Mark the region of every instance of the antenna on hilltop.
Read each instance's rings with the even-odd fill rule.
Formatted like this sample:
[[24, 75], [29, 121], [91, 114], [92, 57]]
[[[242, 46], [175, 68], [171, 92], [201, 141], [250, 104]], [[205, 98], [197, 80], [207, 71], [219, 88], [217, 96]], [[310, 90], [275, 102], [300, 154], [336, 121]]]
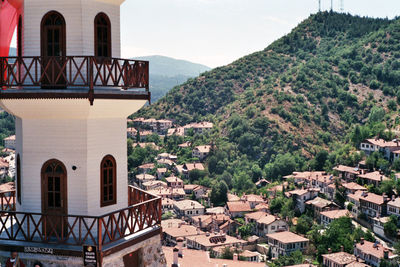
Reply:
[[331, 11], [333, 11], [333, 0], [331, 0]]
[[321, 12], [321, 0], [319, 0], [319, 12]]

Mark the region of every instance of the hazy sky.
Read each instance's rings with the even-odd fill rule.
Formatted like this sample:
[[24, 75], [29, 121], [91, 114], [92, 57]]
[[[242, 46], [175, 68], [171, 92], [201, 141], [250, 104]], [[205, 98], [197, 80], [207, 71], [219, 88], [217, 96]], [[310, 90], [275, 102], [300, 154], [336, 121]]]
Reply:
[[[122, 6], [121, 19], [122, 57], [130, 57], [152, 55], [161, 55], [184, 59], [214, 67], [227, 64], [243, 56], [263, 49], [276, 39], [284, 35], [309, 15], [318, 11], [318, 0], [178, 0], [127, 0]], [[392, 18], [400, 14], [400, 0], [344, 0], [344, 12], [373, 17], [387, 17]], [[330, 9], [331, 0], [321, 0], [322, 9]], [[341, 0], [333, 0], [335, 10], [339, 10]]]

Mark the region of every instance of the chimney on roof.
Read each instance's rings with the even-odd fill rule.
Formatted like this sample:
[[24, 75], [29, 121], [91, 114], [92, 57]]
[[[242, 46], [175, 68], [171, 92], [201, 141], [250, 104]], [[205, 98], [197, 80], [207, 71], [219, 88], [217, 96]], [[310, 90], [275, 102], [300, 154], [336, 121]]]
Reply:
[[331, 254], [332, 253], [332, 249], [330, 248], [328, 248], [328, 254]]
[[364, 238], [361, 238], [360, 240], [360, 244], [363, 245], [364, 243]]
[[173, 265], [172, 263], [171, 267], [179, 267], [178, 261], [178, 257], [179, 249], [175, 247], [173, 250]]
[[233, 254], [233, 259], [234, 261], [238, 261], [238, 254], [236, 253]]
[[393, 200], [391, 201], [395, 201], [395, 195], [392, 195], [391, 199]]
[[177, 241], [179, 251], [178, 253], [178, 257], [182, 258], [183, 256], [183, 238], [178, 238]]
[[385, 193], [383, 196], [383, 201], [386, 202], [387, 202], [388, 198], [388, 197]]
[[342, 245], [340, 246], [341, 252], [344, 252], [344, 246]]

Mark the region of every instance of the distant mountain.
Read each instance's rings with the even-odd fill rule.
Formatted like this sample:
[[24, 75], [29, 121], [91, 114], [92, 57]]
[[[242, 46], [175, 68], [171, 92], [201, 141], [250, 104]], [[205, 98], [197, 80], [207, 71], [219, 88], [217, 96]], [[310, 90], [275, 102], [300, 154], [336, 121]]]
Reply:
[[152, 74], [170, 77], [180, 76], [197, 77], [202, 73], [206, 71], [210, 70], [210, 68], [204, 65], [199, 64], [190, 62], [185, 60], [180, 60], [163, 56], [155, 55], [153, 56], [136, 57], [135, 59], [141, 60], [145, 60], [150, 62], [150, 74]]
[[207, 66], [183, 60], [180, 60], [164, 56], [154, 55], [155, 56], [135, 57], [135, 59], [141, 60], [145, 60], [150, 62], [150, 90], [152, 94], [152, 102], [155, 103], [159, 99], [164, 96], [172, 88], [185, 82], [190, 78], [196, 77], [202, 73], [211, 69]]

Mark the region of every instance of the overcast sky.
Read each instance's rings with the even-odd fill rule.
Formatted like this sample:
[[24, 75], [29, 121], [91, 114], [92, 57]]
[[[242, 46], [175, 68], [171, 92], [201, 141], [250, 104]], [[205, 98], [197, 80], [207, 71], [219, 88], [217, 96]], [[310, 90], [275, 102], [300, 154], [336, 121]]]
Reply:
[[[227, 64], [243, 56], [263, 49], [275, 40], [287, 33], [300, 22], [313, 13], [318, 12], [318, 0], [175, 0], [127, 0], [122, 6], [121, 19], [122, 57], [130, 57], [152, 55], [162, 55], [191, 61], [215, 67]], [[400, 14], [400, 0], [344, 0], [344, 11], [354, 14], [373, 17], [387, 17], [392, 18]], [[323, 9], [330, 9], [330, 0], [321, 0]], [[339, 10], [341, 0], [334, 0], [334, 9]]]

